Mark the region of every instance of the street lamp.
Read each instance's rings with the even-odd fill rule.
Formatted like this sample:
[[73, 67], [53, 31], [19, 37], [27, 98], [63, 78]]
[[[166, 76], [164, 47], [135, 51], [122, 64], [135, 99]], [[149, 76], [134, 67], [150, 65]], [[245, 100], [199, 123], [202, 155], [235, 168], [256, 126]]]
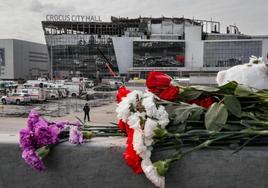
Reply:
[[51, 78], [49, 79], [53, 80], [53, 66], [52, 68], [53, 64], [53, 55], [52, 44], [50, 47], [50, 72]]

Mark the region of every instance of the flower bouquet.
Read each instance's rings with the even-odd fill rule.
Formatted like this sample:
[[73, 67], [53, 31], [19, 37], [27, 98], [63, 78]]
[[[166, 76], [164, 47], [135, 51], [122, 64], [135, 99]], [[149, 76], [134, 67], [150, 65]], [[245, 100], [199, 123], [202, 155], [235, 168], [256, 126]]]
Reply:
[[[119, 89], [117, 94], [118, 106], [116, 110], [119, 121], [118, 125], [121, 130], [127, 134], [127, 147], [124, 155], [126, 162], [133, 170], [137, 174], [144, 173], [151, 182], [158, 187], [164, 187], [165, 183], [165, 175], [168, 171], [169, 167], [173, 162], [185, 157], [191, 152], [200, 149], [215, 146], [226, 146], [231, 145], [235, 147], [234, 152], [237, 152], [247, 145], [268, 145], [268, 91], [264, 90], [257, 90], [253, 88], [233, 82], [228, 83], [219, 87], [201, 86], [194, 86], [184, 87], [179, 85], [172, 81], [171, 77], [162, 73], [151, 71], [145, 83], [149, 91], [144, 92], [138, 91], [130, 91], [123, 87]], [[156, 161], [151, 161], [152, 154], [158, 151], [162, 151], [165, 156], [163, 159]], [[175, 154], [168, 156], [171, 150]], [[166, 149], [170, 151], [165, 155]]]
[[75, 122], [63, 121], [51, 122], [40, 116], [40, 115], [37, 111], [33, 109], [29, 114], [26, 128], [21, 129], [20, 134], [20, 147], [22, 150], [22, 156], [26, 163], [33, 168], [39, 171], [47, 170], [43, 160], [49, 153], [52, 148], [61, 143], [69, 140], [71, 144], [79, 145], [93, 137], [100, 136], [123, 136], [119, 129], [115, 126], [91, 126], [83, 124], [81, 120]]

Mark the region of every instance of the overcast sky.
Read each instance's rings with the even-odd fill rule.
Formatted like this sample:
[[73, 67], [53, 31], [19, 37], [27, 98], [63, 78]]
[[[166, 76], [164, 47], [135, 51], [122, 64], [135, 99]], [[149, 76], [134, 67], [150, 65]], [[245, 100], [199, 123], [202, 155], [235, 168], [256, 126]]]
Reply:
[[220, 21], [222, 30], [225, 30], [226, 26], [232, 24], [236, 24], [242, 33], [258, 35], [259, 34], [268, 35], [268, 0], [0, 0], [0, 38], [14, 38], [38, 42], [45, 43], [44, 37], [40, 21], [45, 20], [45, 14], [68, 14], [91, 15], [99, 15], [103, 21], [109, 21], [111, 16], [131, 17], [146, 16], [158, 17], [162, 16], [171, 17], [181, 17], [183, 16], [189, 18], [204, 19]]

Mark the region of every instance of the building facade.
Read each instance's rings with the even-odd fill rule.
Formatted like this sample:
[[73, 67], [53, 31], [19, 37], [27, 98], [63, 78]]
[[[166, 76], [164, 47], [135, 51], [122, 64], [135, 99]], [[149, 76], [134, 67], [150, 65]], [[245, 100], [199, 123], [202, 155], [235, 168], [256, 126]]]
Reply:
[[36, 79], [39, 77], [49, 77], [51, 68], [48, 54], [46, 45], [37, 43], [20, 40], [14, 39], [0, 39], [0, 79], [11, 80], [21, 80]]
[[[109, 77], [111, 74], [107, 65], [107, 61], [112, 70], [121, 75], [136, 76], [145, 78], [151, 69], [162, 71], [174, 76], [184, 77], [197, 73], [203, 73], [214, 74], [221, 70], [223, 70], [235, 65], [248, 62], [251, 55], [259, 56], [263, 56], [265, 61], [267, 61], [268, 44], [268, 36], [252, 36], [241, 34], [238, 28], [232, 25], [226, 28], [226, 33], [220, 33], [220, 23], [216, 21], [199, 20], [195, 20], [183, 18], [149, 18], [141, 17], [132, 19], [111, 17], [111, 22], [90, 21], [81, 21], [59, 20], [53, 19], [42, 21], [43, 28], [49, 53], [52, 60], [54, 77], [65, 78], [75, 76], [95, 77], [97, 73], [104, 77]], [[107, 58], [106, 60], [99, 52], [99, 48]]]

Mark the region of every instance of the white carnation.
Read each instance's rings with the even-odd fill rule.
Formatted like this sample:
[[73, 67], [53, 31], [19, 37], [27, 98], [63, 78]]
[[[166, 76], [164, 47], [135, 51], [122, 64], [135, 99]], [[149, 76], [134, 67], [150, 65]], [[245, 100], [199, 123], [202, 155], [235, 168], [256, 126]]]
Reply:
[[142, 92], [136, 90], [128, 94], [127, 95], [127, 96], [122, 98], [122, 101], [119, 103], [117, 109], [116, 107], [117, 117], [118, 119], [122, 119], [125, 122], [127, 122], [127, 120], [130, 114], [130, 110], [131, 104], [135, 106], [136, 106], [137, 100], [140, 100], [142, 95]]
[[145, 93], [143, 97], [144, 97], [142, 101], [142, 105], [143, 105], [146, 111], [146, 113], [149, 117], [153, 117], [156, 114], [157, 110], [154, 100], [154, 95], [152, 93], [148, 92], [146, 93]]
[[163, 188], [165, 187], [165, 177], [163, 176], [159, 176], [156, 169], [153, 165], [150, 159], [151, 158], [149, 158], [142, 160], [141, 165], [141, 166], [146, 176], [154, 185], [158, 187]]
[[158, 123], [154, 120], [150, 119], [152, 118], [147, 118], [146, 122], [145, 123], [144, 131], [145, 139], [145, 144], [146, 146], [150, 146], [151, 145], [153, 141], [154, 131], [157, 127]]
[[139, 155], [142, 159], [146, 159], [151, 157], [151, 151], [147, 146], [147, 150], [146, 150], [139, 154]]
[[142, 95], [142, 91], [135, 90], [133, 91], [127, 95], [127, 96], [129, 103], [132, 103], [135, 107], [138, 99], [139, 100], [140, 100]]
[[132, 114], [128, 117], [128, 121], [127, 122], [130, 128], [137, 129], [135, 128], [140, 128], [140, 122], [141, 118], [144, 119], [145, 119], [145, 112], [139, 113], [141, 112], [136, 112]]
[[129, 100], [128, 102], [127, 98], [124, 99], [126, 100], [123, 100], [119, 103], [117, 109], [116, 107], [117, 117], [118, 119], [122, 119], [125, 122], [127, 122], [127, 119], [129, 115], [130, 111], [129, 107], [130, 108]]
[[147, 148], [144, 144], [144, 138], [143, 131], [140, 129], [134, 129], [133, 140], [133, 147], [137, 154], [139, 155], [144, 152], [146, 152]]
[[164, 107], [165, 106], [160, 105], [157, 111], [156, 117], [159, 121], [158, 122], [161, 126], [161, 128], [165, 128], [166, 126], [167, 124], [168, 126], [169, 120], [168, 113], [166, 111]]
[[140, 127], [140, 119], [139, 115], [136, 114], [138, 113], [134, 113], [128, 117], [128, 122], [127, 122], [130, 128], [135, 128], [133, 129], [138, 128]]

